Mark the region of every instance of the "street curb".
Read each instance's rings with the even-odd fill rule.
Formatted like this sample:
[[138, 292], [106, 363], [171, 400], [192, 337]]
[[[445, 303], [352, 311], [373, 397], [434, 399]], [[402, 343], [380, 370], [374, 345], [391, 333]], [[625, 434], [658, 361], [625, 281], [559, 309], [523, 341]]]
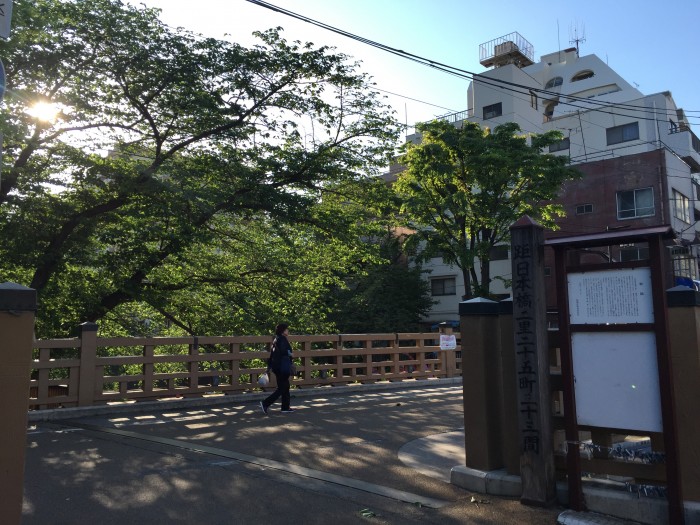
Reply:
[[[234, 403], [259, 401], [268, 396], [270, 392], [248, 392], [239, 394], [213, 394], [195, 398], [169, 398], [156, 401], [133, 401], [86, 407], [74, 407], [38, 410], [28, 411], [28, 419], [29, 423], [54, 421], [84, 417], [139, 412], [222, 405]], [[307, 388], [296, 388], [291, 390], [292, 397], [301, 398], [325, 396], [347, 395], [361, 392], [398, 390], [413, 386], [421, 387], [432, 386], [446, 386], [462, 384], [462, 377], [448, 378], [411, 379], [393, 382], [381, 382], [369, 384], [353, 384], [338, 386], [323, 386]]]
[[[637, 495], [619, 489], [603, 488], [592, 484], [582, 486], [587, 508], [591, 512], [582, 512], [566, 511], [561, 518], [560, 525], [598, 524], [607, 525], [624, 524], [628, 525], [643, 524], [668, 525], [668, 505], [666, 499], [641, 498]], [[504, 496], [517, 497], [522, 493], [520, 477], [507, 474], [503, 469], [486, 472], [459, 465], [452, 468], [450, 480], [452, 484], [471, 491], [500, 497]], [[692, 501], [684, 501], [684, 510], [686, 523], [700, 523], [700, 503]], [[563, 505], [568, 505], [568, 489], [566, 483], [558, 482], [557, 487], [558, 501]]]

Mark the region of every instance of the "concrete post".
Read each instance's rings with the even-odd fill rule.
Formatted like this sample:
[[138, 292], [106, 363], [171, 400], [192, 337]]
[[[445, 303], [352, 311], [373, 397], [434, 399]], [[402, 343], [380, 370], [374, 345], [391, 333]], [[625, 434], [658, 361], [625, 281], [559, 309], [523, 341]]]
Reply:
[[502, 392], [502, 375], [498, 345], [498, 303], [487, 299], [478, 298], [460, 303], [459, 307], [462, 344], [462, 365], [466, 466], [477, 470], [490, 471], [503, 467], [501, 422]]
[[12, 283], [1, 283], [0, 288], [0, 355], [4, 364], [0, 369], [0, 420], [2, 424], [3, 439], [0, 448], [0, 522], [9, 525], [18, 525], [21, 521], [27, 424], [29, 403], [29, 385], [36, 304], [36, 290]]
[[672, 382], [676, 407], [678, 451], [682, 492], [684, 500], [699, 502], [700, 497], [700, 423], [697, 406], [700, 395], [700, 318], [700, 293], [683, 286], [678, 286], [667, 291], [667, 295], [670, 349], [670, 356], [672, 364]]

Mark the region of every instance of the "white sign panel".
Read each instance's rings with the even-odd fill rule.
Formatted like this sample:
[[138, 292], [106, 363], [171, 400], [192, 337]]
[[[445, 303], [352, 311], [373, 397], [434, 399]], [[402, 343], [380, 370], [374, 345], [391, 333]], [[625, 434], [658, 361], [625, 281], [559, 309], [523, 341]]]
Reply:
[[452, 335], [440, 334], [440, 346], [441, 350], [456, 350], [456, 336]]
[[572, 352], [574, 373], [577, 420], [580, 425], [658, 432], [663, 431], [655, 336], [653, 332], [632, 332], [596, 333], [580, 332], [572, 334]]
[[0, 0], [0, 37], [6, 39], [10, 38], [11, 24], [11, 19], [13, 3], [12, 0]]
[[615, 324], [650, 323], [654, 322], [651, 283], [651, 272], [649, 267], [644, 268], [622, 269], [575, 273], [568, 274], [570, 324]]

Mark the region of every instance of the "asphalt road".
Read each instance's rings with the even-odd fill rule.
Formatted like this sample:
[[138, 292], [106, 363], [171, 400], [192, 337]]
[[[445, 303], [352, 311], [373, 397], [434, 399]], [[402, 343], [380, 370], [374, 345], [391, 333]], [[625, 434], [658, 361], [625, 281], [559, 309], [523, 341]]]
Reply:
[[282, 415], [277, 404], [266, 417], [260, 410], [256, 400], [234, 401], [226, 405], [89, 417], [68, 421], [36, 423], [28, 431], [23, 524], [187, 523], [192, 524], [415, 524], [554, 524], [562, 508], [544, 509], [522, 506], [517, 499], [487, 497], [469, 492], [404, 464], [399, 458], [399, 450], [416, 440], [450, 433], [463, 427], [462, 386], [428, 386], [383, 392], [359, 391], [330, 395], [320, 391], [315, 397], [292, 398], [297, 412]]

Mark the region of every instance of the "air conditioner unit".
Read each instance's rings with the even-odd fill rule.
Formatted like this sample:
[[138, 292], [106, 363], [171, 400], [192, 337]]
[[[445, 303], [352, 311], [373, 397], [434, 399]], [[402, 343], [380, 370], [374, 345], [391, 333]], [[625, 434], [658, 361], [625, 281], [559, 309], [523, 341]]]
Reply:
[[510, 53], [514, 51], [519, 51], [518, 45], [511, 41], [507, 41], [502, 43], [495, 46], [494, 51], [494, 55], [497, 56], [506, 54]]

